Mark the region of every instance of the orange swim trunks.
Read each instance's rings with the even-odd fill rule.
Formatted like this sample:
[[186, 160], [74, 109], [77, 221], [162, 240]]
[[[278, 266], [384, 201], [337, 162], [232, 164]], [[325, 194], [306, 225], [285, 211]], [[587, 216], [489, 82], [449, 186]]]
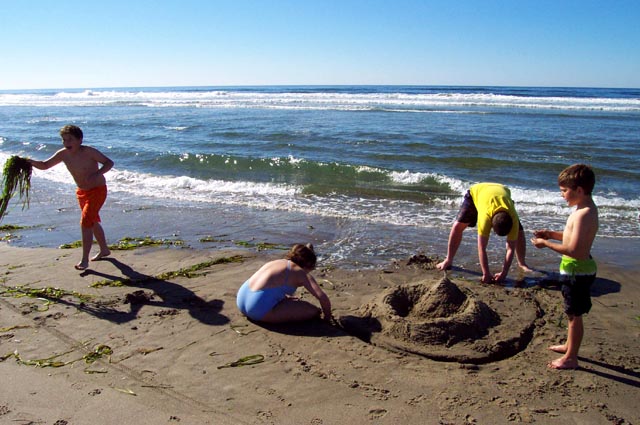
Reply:
[[97, 187], [87, 190], [77, 189], [76, 194], [81, 210], [81, 219], [80, 221], [81, 227], [88, 228], [93, 227], [93, 225], [101, 221], [99, 214], [100, 209], [106, 200], [107, 194], [107, 185]]

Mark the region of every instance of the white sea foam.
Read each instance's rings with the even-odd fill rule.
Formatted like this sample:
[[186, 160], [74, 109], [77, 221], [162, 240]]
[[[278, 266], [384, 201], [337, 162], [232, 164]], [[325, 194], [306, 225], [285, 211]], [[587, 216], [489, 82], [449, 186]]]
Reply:
[[[160, 200], [167, 204], [178, 203], [187, 207], [205, 204], [242, 206], [260, 209], [287, 211], [393, 225], [425, 227], [447, 227], [455, 216], [462, 196], [468, 188], [469, 183], [445, 176], [430, 173], [390, 172], [390, 177], [399, 184], [413, 185], [427, 178], [446, 184], [455, 192], [460, 193], [460, 198], [442, 197], [433, 199], [427, 204], [406, 200], [376, 199], [335, 194], [327, 195], [304, 195], [302, 186], [286, 184], [199, 179], [185, 176], [167, 176], [113, 169], [106, 175], [111, 196], [130, 198], [144, 205], [145, 199]], [[562, 224], [571, 210], [566, 205], [558, 191], [551, 190], [511, 187], [511, 193], [519, 213], [526, 221], [528, 228], [547, 226], [551, 223]], [[602, 221], [600, 234], [604, 236], [637, 234], [640, 199], [624, 199], [614, 194], [596, 194], [594, 198], [599, 207]], [[39, 178], [74, 189], [73, 181], [64, 166], [58, 166], [45, 171], [34, 170], [34, 186]], [[0, 163], [4, 164], [10, 155], [0, 151]]]
[[252, 197], [293, 197], [300, 191], [299, 187], [289, 185], [265, 183], [240, 182], [217, 180], [205, 180], [182, 176], [161, 176], [143, 173], [114, 170], [110, 172], [109, 186], [111, 190], [125, 192], [145, 196], [193, 202], [210, 202], [227, 203], [229, 199], [244, 197], [248, 199]]
[[303, 109], [318, 110], [326, 109], [341, 110], [390, 110], [402, 112], [419, 112], [430, 111], [459, 113], [467, 108], [472, 112], [488, 108], [534, 109], [577, 111], [640, 112], [640, 99], [565, 97], [532, 97], [485, 93], [407, 94], [401, 93], [295, 93], [291, 92], [277, 93], [214, 90], [208, 91], [137, 91], [103, 90], [94, 89], [75, 92], [65, 91], [53, 94], [49, 93], [0, 93], [0, 106], [55, 106], [78, 107], [120, 105], [135, 105], [151, 107], [202, 107], [235, 108]]

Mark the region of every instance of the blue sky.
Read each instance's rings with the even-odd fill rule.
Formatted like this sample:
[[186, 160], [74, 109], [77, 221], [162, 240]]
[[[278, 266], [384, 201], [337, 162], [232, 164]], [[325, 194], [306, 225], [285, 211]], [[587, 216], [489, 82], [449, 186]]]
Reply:
[[472, 85], [640, 87], [640, 1], [634, 0], [509, 0], [422, 0], [253, 0], [144, 0], [81, 0], [0, 0], [0, 89], [127, 87], [188, 85], [357, 84]]

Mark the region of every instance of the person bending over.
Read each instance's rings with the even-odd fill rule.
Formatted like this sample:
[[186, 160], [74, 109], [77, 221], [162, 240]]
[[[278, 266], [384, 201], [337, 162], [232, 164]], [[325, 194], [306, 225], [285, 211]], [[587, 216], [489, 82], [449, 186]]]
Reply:
[[[506, 186], [496, 183], [479, 183], [470, 187], [464, 197], [461, 207], [450, 232], [446, 258], [436, 266], [440, 270], [448, 270], [452, 266], [454, 258], [461, 243], [463, 231], [468, 227], [473, 227], [477, 225], [478, 235], [477, 246], [482, 275], [482, 283], [501, 282], [506, 279], [515, 253], [520, 268], [526, 272], [532, 271], [525, 262], [526, 248], [526, 243], [523, 229], [511, 197], [510, 191]], [[498, 236], [506, 236], [506, 254], [501, 271], [492, 276], [490, 271], [487, 253], [487, 246], [492, 228]]]

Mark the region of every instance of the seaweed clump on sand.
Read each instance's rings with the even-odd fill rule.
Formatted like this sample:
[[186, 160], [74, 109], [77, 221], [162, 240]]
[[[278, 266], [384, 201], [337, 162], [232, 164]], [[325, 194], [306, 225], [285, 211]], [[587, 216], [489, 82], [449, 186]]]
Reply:
[[0, 199], [0, 222], [5, 215], [10, 200], [17, 192], [22, 203], [22, 209], [28, 208], [29, 204], [29, 191], [31, 187], [30, 181], [32, 172], [32, 166], [28, 159], [15, 156], [11, 156], [6, 162], [3, 169], [2, 191], [2, 195]]

